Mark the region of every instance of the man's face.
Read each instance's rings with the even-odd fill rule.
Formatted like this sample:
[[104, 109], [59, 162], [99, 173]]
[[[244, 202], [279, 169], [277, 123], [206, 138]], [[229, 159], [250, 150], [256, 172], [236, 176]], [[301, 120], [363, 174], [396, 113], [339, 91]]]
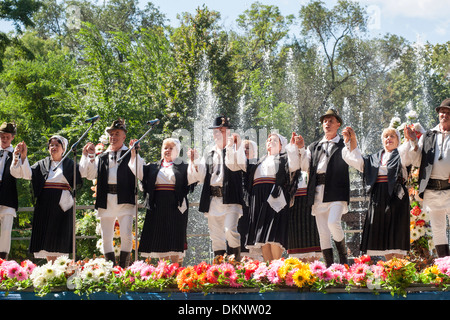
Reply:
[[226, 129], [228, 128], [220, 127], [222, 128], [217, 128], [213, 129], [213, 138], [215, 143], [217, 147], [222, 148], [224, 148], [227, 143], [227, 138], [229, 135], [229, 130]]
[[123, 143], [124, 143], [126, 138], [126, 134], [123, 130], [117, 129], [113, 130], [112, 129], [109, 133], [109, 139], [110, 145], [113, 150], [117, 150], [122, 147]]
[[450, 125], [450, 109], [448, 108], [442, 108], [442, 106], [439, 110], [439, 120], [440, 124], [442, 124], [448, 126]]
[[322, 125], [324, 133], [331, 136], [335, 136], [337, 133], [338, 129], [339, 129], [341, 124], [340, 123], [334, 116], [325, 116], [323, 119]]
[[4, 149], [8, 148], [11, 144], [15, 136], [10, 133], [0, 133], [1, 145], [2, 148]]

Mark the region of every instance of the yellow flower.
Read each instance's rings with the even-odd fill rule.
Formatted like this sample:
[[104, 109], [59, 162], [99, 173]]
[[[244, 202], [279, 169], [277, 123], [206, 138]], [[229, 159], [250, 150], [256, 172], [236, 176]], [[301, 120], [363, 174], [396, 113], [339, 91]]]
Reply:
[[310, 284], [313, 282], [313, 278], [310, 270], [305, 268], [299, 268], [293, 275], [293, 280], [297, 287], [301, 287], [300, 288]]

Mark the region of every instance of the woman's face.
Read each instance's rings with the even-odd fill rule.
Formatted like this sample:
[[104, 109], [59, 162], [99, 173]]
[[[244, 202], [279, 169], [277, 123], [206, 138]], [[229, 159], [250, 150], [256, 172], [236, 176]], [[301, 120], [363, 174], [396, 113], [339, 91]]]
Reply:
[[245, 154], [247, 159], [251, 159], [255, 158], [255, 154], [256, 150], [255, 151], [251, 143], [247, 141], [246, 143], [245, 141], [244, 148]]
[[62, 144], [57, 140], [59, 139], [51, 139], [48, 147], [49, 153], [53, 160], [57, 161], [61, 160], [64, 150]]
[[173, 161], [173, 159], [177, 156], [175, 155], [176, 149], [175, 144], [170, 142], [166, 142], [168, 143], [164, 143], [163, 148], [163, 157], [165, 161], [169, 162]]
[[390, 152], [397, 148], [399, 144], [399, 140], [397, 135], [395, 132], [391, 131], [387, 131], [387, 132], [383, 134], [383, 145], [386, 150]]
[[280, 153], [281, 149], [281, 144], [278, 135], [272, 134], [271, 136], [270, 134], [266, 142], [266, 148], [269, 154], [273, 154], [272, 155]]

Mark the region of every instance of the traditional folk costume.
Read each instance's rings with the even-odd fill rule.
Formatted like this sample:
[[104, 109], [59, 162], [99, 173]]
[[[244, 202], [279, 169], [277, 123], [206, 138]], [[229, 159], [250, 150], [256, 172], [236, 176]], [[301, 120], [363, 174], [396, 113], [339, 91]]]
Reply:
[[[187, 196], [189, 192], [193, 191], [195, 184], [195, 175], [190, 167], [180, 159], [176, 158], [173, 162], [167, 162], [163, 159], [155, 163], [145, 165], [142, 159], [138, 160], [138, 177], [142, 182], [144, 193], [146, 196], [146, 205], [147, 211], [139, 245], [139, 252], [142, 256], [150, 258], [161, 258], [169, 256], [177, 256], [179, 260], [185, 256], [185, 252], [187, 248], [187, 234], [188, 212], [189, 205]], [[180, 142], [176, 139], [171, 139], [177, 146], [177, 157], [180, 150]], [[129, 165], [132, 171], [136, 173], [135, 161], [130, 161]]]
[[307, 194], [307, 173], [299, 170], [295, 173], [294, 181], [297, 181], [297, 188], [293, 198], [293, 205], [289, 208], [288, 215], [288, 240], [287, 251], [289, 256], [304, 259], [319, 257], [318, 256], [321, 252], [319, 237], [315, 216], [311, 215], [311, 208], [307, 203], [308, 199]]
[[[27, 157], [23, 162], [19, 159], [15, 166], [11, 166], [11, 171], [17, 177], [32, 181], [32, 188], [35, 201], [30, 246], [30, 251], [37, 258], [56, 257], [54, 256], [68, 255], [72, 250], [73, 221], [72, 210], [74, 203], [73, 197], [71, 192], [73, 184], [74, 163], [72, 159], [66, 158], [60, 166], [54, 171], [59, 162], [54, 161], [49, 157], [39, 161], [30, 167]], [[56, 139], [61, 142], [64, 150], [67, 150], [67, 140], [60, 136], [54, 135], [49, 140]], [[82, 178], [78, 169], [77, 171], [77, 188], [81, 187], [82, 183]]]
[[[18, 208], [18, 195], [16, 183], [16, 177], [11, 174], [10, 168], [12, 163], [14, 150], [11, 145], [4, 149], [0, 147], [0, 228], [0, 258], [6, 260], [10, 251], [11, 241], [11, 233], [14, 219], [16, 216], [16, 212]], [[3, 123], [0, 128], [0, 133], [9, 133], [14, 136], [16, 135], [16, 125], [13, 123]]]
[[[450, 132], [442, 132], [439, 125], [428, 131], [420, 137], [417, 150], [414, 154], [414, 165], [419, 168], [419, 195], [423, 200], [423, 210], [427, 210], [430, 216], [430, 222], [435, 246], [438, 257], [450, 256], [447, 234], [447, 219], [450, 215], [450, 209], [449, 205], [450, 197]], [[444, 100], [436, 110], [438, 113], [440, 108], [445, 108], [450, 109], [450, 98]]]
[[[363, 253], [372, 256], [377, 256], [391, 254], [397, 254], [406, 255], [410, 248], [410, 205], [408, 192], [405, 184], [407, 176], [407, 167], [412, 163], [408, 155], [410, 144], [406, 143], [390, 152], [383, 149], [373, 155], [363, 156], [358, 148], [350, 152], [347, 145], [342, 151], [343, 159], [351, 166], [364, 174], [364, 185], [369, 187], [370, 198], [367, 216], [364, 224], [360, 249]], [[399, 141], [401, 136], [396, 129]]]
[[[200, 198], [199, 211], [204, 213], [208, 220], [208, 224], [214, 255], [234, 254], [236, 258], [240, 258], [240, 235], [237, 229], [239, 219], [242, 215], [243, 191], [242, 178], [242, 170], [233, 171], [226, 166], [224, 160], [226, 149], [222, 149], [215, 146], [197, 164], [198, 171], [195, 179], [203, 184], [202, 190]], [[231, 128], [228, 118], [224, 117], [219, 117], [214, 120], [213, 126], [209, 129], [222, 128]]]
[[[241, 238], [241, 254], [253, 259], [258, 260], [262, 259], [262, 253], [260, 249], [253, 248], [252, 250], [246, 247], [246, 243], [250, 220], [250, 214], [249, 216], [250, 206], [250, 195], [247, 190], [248, 180], [248, 174], [245, 172], [243, 172], [243, 185], [244, 199], [242, 207], [243, 209], [243, 213], [239, 220], [237, 228]], [[247, 165], [257, 163], [257, 159], [258, 149], [256, 142], [249, 140], [245, 140], [247, 141], [243, 141], [245, 148], [245, 143], [248, 143], [248, 156], [246, 153], [246, 161]]]
[[[331, 265], [333, 262], [333, 253], [331, 237], [333, 237], [339, 256], [339, 261], [343, 264], [347, 263], [347, 255], [345, 243], [345, 235], [341, 223], [341, 219], [342, 215], [348, 212], [348, 206], [350, 199], [350, 187], [349, 170], [348, 165], [342, 158], [341, 152], [345, 145], [342, 138], [338, 135], [331, 140], [327, 140], [324, 136], [322, 140], [314, 142], [306, 148], [301, 148], [300, 152], [302, 160], [302, 171], [308, 172], [309, 179], [307, 189], [308, 205], [312, 206], [312, 215], [315, 216], [320, 240], [320, 244], [326, 265]], [[336, 110], [330, 109], [319, 119], [322, 123], [324, 116], [334, 116], [342, 124], [342, 120]]]
[[[92, 180], [97, 179], [97, 194], [95, 204], [95, 209], [100, 220], [103, 245], [103, 251], [106, 259], [115, 262], [115, 256], [113, 242], [115, 221], [118, 220], [120, 228], [120, 245], [119, 265], [126, 268], [131, 262], [131, 253], [133, 246], [133, 219], [136, 212], [135, 189], [135, 177], [128, 165], [131, 157], [131, 152], [119, 163], [117, 161], [127, 152], [128, 148], [124, 145], [116, 152], [112, 151], [109, 146], [106, 151], [94, 158], [94, 155], [82, 156], [80, 163], [80, 169], [88, 180]], [[120, 119], [113, 122], [110, 128], [106, 130], [107, 132], [118, 129], [127, 132], [124, 122]]]
[[[249, 164], [245, 169], [248, 179], [248, 183], [246, 189], [250, 196], [249, 211], [249, 227], [245, 246], [251, 250], [259, 250], [264, 244], [275, 244], [281, 247], [282, 250], [286, 249], [288, 244], [288, 210], [290, 199], [293, 194], [291, 179], [289, 175], [300, 168], [300, 161], [297, 147], [292, 145], [287, 145], [287, 139], [278, 134], [282, 148], [280, 153], [276, 155], [267, 155], [263, 157], [255, 164]], [[242, 147], [237, 150], [233, 150], [233, 147], [227, 147], [227, 154], [226, 161], [227, 165], [233, 163], [237, 160], [237, 163], [243, 163], [243, 155]]]

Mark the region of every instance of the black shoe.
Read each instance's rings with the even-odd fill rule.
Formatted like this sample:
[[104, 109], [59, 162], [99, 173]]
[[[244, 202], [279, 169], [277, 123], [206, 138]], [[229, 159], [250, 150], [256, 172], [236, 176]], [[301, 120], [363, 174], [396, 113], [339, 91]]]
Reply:
[[108, 252], [110, 253], [105, 253], [104, 255], [106, 260], [108, 261], [112, 261], [113, 262], [113, 266], [117, 265], [116, 264], [116, 260], [114, 252]]
[[327, 249], [322, 250], [322, 252], [325, 264], [327, 268], [331, 266], [334, 262], [333, 253], [333, 249], [331, 248]]
[[443, 257], [450, 256], [450, 250], [448, 245], [447, 244], [444, 244], [440, 245], [435, 245], [436, 251], [437, 254], [439, 258]]
[[347, 264], [348, 266], [347, 251], [345, 243], [345, 240], [343, 240], [339, 242], [335, 241], [335, 244], [338, 252], [340, 264]]
[[241, 259], [240, 255], [241, 251], [241, 248], [239, 247], [235, 247], [237, 248], [229, 248], [228, 256], [229, 255], [234, 255], [235, 257], [235, 261], [239, 262]]
[[122, 252], [121, 250], [119, 258], [119, 266], [123, 268], [123, 269], [127, 268], [130, 264], [131, 260], [131, 252]]

